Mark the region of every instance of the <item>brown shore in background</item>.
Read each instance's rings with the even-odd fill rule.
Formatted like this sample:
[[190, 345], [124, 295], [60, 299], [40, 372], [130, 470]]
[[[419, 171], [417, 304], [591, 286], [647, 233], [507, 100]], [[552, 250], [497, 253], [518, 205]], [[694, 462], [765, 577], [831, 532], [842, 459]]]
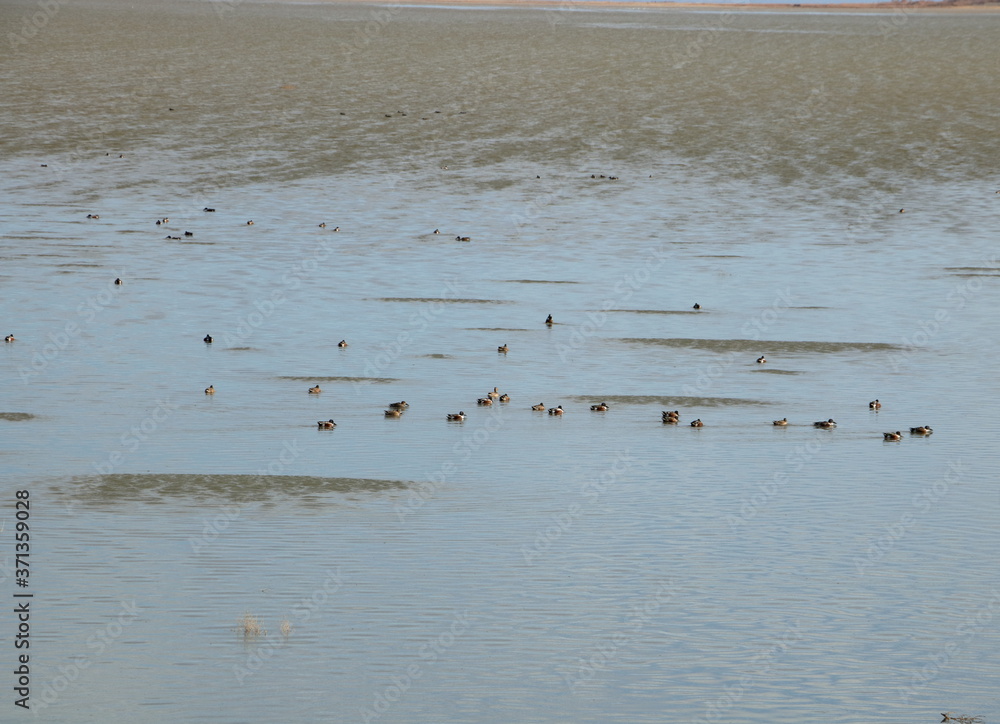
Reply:
[[[1000, 13], [1000, 0], [918, 0], [911, 2], [841, 3], [757, 3], [737, 2], [727, 3], [632, 0], [320, 0], [321, 2], [336, 3], [394, 5], [481, 5], [486, 6], [560, 8], [572, 7], [576, 9], [595, 8], [638, 8], [723, 10], [741, 12], [788, 10], [839, 11], [884, 13], [888, 11], [907, 13]], [[272, 0], [276, 2], [294, 2], [299, 0]]]

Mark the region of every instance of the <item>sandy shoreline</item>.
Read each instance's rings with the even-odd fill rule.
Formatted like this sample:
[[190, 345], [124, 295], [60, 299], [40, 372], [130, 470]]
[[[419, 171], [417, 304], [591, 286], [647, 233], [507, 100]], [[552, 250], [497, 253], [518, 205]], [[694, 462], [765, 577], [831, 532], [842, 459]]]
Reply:
[[[721, 3], [624, 0], [402, 0], [307, 0], [311, 3], [369, 4], [399, 6], [489, 6], [568, 9], [581, 10], [590, 9], [629, 9], [698, 10], [740, 12], [839, 12], [883, 14], [1000, 14], [1000, 4], [951, 6], [912, 6], [892, 4], [854, 3], [825, 4], [821, 3]], [[289, 2], [296, 3], [304, 0], [265, 0], [280, 3]]]

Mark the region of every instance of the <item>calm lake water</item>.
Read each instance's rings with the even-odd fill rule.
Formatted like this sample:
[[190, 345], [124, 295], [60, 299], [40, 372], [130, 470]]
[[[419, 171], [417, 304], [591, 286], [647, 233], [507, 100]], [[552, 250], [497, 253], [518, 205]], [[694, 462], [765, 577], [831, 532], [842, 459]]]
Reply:
[[[592, 9], [429, 8], [369, 5], [87, 1], [70, 5], [4, 4], [0, 157], [0, 331], [17, 339], [0, 347], [0, 462], [3, 466], [3, 590], [32, 592], [31, 717], [44, 722], [938, 722], [942, 712], [1000, 718], [1000, 607], [996, 400], [1000, 130], [1000, 16], [680, 12]], [[14, 490], [30, 490], [31, 574], [27, 590], [14, 586]], [[30, 717], [13, 706], [15, 616], [3, 615], [4, 721]], [[496, 386], [512, 400], [486, 408], [475, 402]], [[267, 634], [245, 636], [237, 620], [255, 615]], [[382, 412], [399, 399], [411, 404], [399, 420]], [[566, 409], [561, 418], [529, 409], [538, 402]], [[660, 411], [676, 409], [680, 425], [663, 425]]]

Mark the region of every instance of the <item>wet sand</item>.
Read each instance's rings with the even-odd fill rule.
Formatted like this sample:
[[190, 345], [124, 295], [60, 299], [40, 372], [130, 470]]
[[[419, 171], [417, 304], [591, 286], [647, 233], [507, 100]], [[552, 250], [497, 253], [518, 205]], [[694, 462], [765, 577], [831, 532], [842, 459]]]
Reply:
[[[913, 6], [890, 3], [710, 3], [690, 2], [646, 2], [639, 0], [407, 0], [400, 2], [393, 0], [310, 0], [314, 2], [387, 5], [398, 6], [484, 6], [529, 7], [565, 9], [630, 9], [699, 10], [745, 12], [812, 11], [884, 14], [890, 12], [894, 14], [1000, 14], [1000, 2], [984, 5], [925, 5]], [[275, 2], [301, 2], [301, 0], [269, 0]]]

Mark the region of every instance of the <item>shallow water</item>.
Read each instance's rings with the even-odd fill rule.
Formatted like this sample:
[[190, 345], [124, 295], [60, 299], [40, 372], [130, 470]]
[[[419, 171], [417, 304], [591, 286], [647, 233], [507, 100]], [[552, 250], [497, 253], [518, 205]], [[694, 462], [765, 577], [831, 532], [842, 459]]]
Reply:
[[[0, 154], [0, 331], [18, 338], [0, 348], [0, 450], [6, 498], [31, 490], [33, 533], [32, 699], [40, 721], [578, 721], [931, 722], [941, 711], [998, 718], [997, 450], [989, 396], [996, 391], [996, 190], [1000, 16], [753, 14], [557, 9], [450, 9], [259, 3], [86, 3], [60, 7], [34, 37], [3, 55]], [[260, 616], [268, 635], [249, 639], [235, 628], [244, 611]], [[34, 4], [0, 6], [0, 25], [18, 27]], [[412, 406], [397, 420], [382, 411], [400, 399]], [[475, 404], [496, 386], [510, 403]], [[566, 408], [562, 417], [529, 410], [536, 403]], [[10, 582], [13, 547], [4, 545], [3, 579]], [[663, 409], [680, 409], [680, 425], [661, 424]]]

